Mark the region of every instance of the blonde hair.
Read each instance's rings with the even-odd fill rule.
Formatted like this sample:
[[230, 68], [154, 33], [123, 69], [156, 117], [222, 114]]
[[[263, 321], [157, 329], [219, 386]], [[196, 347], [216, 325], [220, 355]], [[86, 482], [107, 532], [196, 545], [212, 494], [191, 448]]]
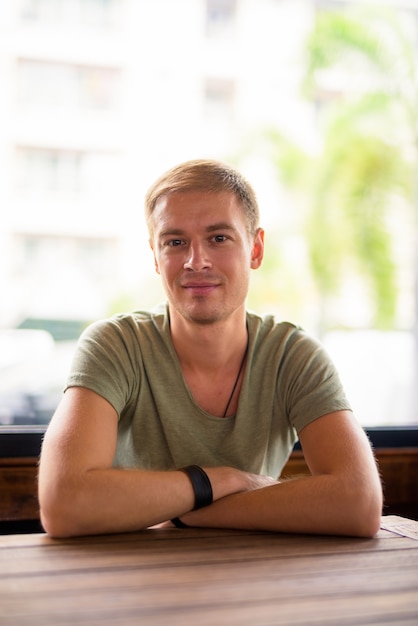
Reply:
[[172, 168], [160, 176], [150, 188], [145, 197], [145, 215], [149, 233], [152, 234], [152, 216], [156, 203], [160, 198], [176, 193], [189, 191], [222, 192], [231, 192], [236, 196], [243, 209], [247, 224], [249, 234], [254, 235], [259, 225], [259, 208], [254, 190], [245, 178], [237, 171], [230, 166], [215, 160], [196, 159], [185, 162]]

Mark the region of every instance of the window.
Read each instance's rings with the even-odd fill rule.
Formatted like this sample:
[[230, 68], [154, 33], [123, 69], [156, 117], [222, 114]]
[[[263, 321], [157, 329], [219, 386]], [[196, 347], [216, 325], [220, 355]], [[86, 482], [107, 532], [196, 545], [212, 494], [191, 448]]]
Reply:
[[236, 12], [236, 0], [206, 0], [206, 33], [208, 37], [216, 37], [220, 36], [225, 37], [230, 33], [234, 24]]
[[112, 110], [117, 108], [120, 91], [120, 83], [121, 75], [119, 69], [77, 65], [55, 62], [50, 62], [28, 59], [19, 59], [17, 69], [18, 103], [27, 106], [36, 106], [40, 105], [62, 109], [79, 110], [93, 109], [98, 110]]
[[235, 87], [233, 80], [214, 78], [205, 80], [205, 90], [204, 94], [205, 108], [205, 117], [210, 121], [214, 123], [232, 120], [234, 109]]
[[[57, 283], [56, 288], [65, 281], [67, 268], [71, 266], [71, 272], [74, 276], [73, 280], [85, 281], [87, 279], [104, 284], [115, 281], [114, 275], [117, 271], [117, 256], [118, 246], [116, 238], [80, 237], [70, 235], [24, 234], [16, 234], [12, 242], [12, 253], [15, 260], [14, 265], [14, 272], [15, 276], [22, 274], [33, 280], [38, 281], [37, 289], [44, 291], [42, 281], [46, 274], [50, 274], [50, 279]], [[52, 303], [55, 297], [53, 288], [50, 295], [51, 310], [53, 310]], [[57, 269], [54, 273], [50, 272], [52, 265]]]
[[[15, 183], [16, 197], [23, 195], [27, 198], [31, 194], [43, 195], [46, 200], [48, 195], [59, 195], [78, 194], [81, 198], [88, 193], [95, 198], [96, 203], [100, 196], [111, 191], [113, 184], [112, 174], [117, 175], [120, 157], [117, 152], [75, 150], [60, 148], [53, 149], [28, 146], [17, 146], [15, 150]], [[78, 217], [75, 205], [72, 214]]]
[[116, 27], [114, 26], [119, 24], [122, 12], [122, 4], [123, 0], [20, 0], [20, 18], [22, 23], [31, 24], [71, 24], [92, 26], [99, 29]]
[[46, 192], [69, 191], [74, 192], [80, 191], [82, 184], [82, 172], [84, 156], [81, 152], [60, 150], [51, 150], [39, 148], [27, 148], [19, 147], [16, 151], [17, 160], [16, 164], [17, 188], [27, 192], [41, 191]]

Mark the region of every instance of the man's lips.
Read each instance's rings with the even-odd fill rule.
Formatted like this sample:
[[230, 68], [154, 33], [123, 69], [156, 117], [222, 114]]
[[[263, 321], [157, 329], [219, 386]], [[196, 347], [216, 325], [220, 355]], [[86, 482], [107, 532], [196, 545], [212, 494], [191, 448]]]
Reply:
[[182, 283], [182, 287], [187, 290], [193, 293], [199, 294], [205, 294], [210, 292], [218, 287], [220, 283], [208, 282], [200, 282], [194, 281], [192, 282], [188, 282]]

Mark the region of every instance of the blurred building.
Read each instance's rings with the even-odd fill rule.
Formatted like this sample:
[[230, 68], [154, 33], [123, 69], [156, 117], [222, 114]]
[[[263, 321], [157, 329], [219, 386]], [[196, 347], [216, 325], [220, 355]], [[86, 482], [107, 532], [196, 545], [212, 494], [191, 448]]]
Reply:
[[17, 0], [0, 5], [0, 195], [1, 217], [0, 252], [0, 286], [1, 292], [0, 327], [16, 326], [26, 317], [91, 318], [105, 314], [112, 298], [136, 285], [153, 270], [142, 219], [142, 195], [151, 181], [165, 169], [182, 160], [206, 156], [233, 159], [254, 131], [267, 124], [283, 124], [303, 136], [308, 134], [308, 119], [299, 101], [299, 44], [311, 21], [311, 3], [303, 0], [97, 0]]

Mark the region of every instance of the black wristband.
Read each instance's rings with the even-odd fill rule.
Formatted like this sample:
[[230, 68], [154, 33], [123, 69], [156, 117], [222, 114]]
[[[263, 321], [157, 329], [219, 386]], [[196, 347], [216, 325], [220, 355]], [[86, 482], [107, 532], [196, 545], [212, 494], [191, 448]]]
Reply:
[[213, 503], [213, 492], [210, 480], [205, 471], [200, 466], [192, 465], [179, 469], [187, 474], [192, 484], [195, 497], [195, 502], [193, 510], [196, 510], [209, 505]]
[[174, 525], [175, 527], [180, 528], [186, 528], [190, 527], [179, 519], [181, 518], [175, 517], [177, 518], [172, 518], [171, 521]]

